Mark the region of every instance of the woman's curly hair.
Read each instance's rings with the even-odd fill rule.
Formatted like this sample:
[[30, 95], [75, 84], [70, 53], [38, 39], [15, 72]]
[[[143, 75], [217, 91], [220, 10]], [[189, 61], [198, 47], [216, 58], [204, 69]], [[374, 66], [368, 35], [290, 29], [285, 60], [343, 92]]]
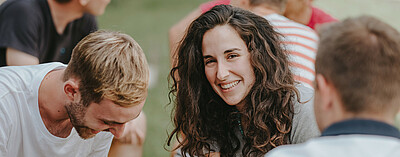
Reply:
[[[266, 19], [244, 10], [227, 5], [218, 5], [192, 22], [179, 46], [176, 66], [170, 71], [170, 77], [173, 81], [169, 94], [170, 100], [174, 100], [173, 119], [175, 127], [168, 139], [167, 144], [170, 145], [174, 136], [178, 141], [183, 155], [198, 156], [203, 156], [211, 151], [218, 151], [223, 156], [233, 156], [240, 148], [240, 141], [237, 135], [237, 114], [239, 114], [234, 106], [227, 105], [214, 91], [206, 78], [202, 50], [202, 42], [204, 33], [220, 25], [229, 25], [235, 29], [246, 44], [251, 55], [250, 59], [255, 75], [255, 83], [246, 98], [246, 105], [240, 113], [243, 118], [245, 134], [243, 138], [245, 142], [242, 151], [242, 156], [260, 156], [277, 146], [289, 143], [294, 107], [297, 92], [287, 57], [287, 53], [282, 47], [280, 40], [281, 35], [276, 32]], [[212, 150], [216, 144], [219, 150]]]

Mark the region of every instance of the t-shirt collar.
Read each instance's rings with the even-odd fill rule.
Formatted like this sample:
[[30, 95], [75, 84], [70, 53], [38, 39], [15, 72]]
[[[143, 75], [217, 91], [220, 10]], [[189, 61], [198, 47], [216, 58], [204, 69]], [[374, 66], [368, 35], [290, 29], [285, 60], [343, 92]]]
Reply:
[[396, 128], [386, 123], [373, 120], [361, 119], [350, 119], [352, 120], [347, 120], [336, 123], [333, 124], [326, 129], [322, 132], [321, 136], [331, 136], [342, 135], [355, 134], [374, 135], [387, 136], [396, 138], [400, 139], [400, 131]]

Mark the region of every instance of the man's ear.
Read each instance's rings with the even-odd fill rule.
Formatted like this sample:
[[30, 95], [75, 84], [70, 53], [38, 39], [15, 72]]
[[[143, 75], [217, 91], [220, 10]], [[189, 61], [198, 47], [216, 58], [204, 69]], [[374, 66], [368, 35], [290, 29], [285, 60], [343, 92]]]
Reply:
[[86, 6], [89, 2], [91, 0], [78, 0], [79, 2], [82, 6]]
[[72, 79], [67, 80], [64, 84], [64, 92], [69, 100], [72, 101], [79, 101], [80, 99], [79, 85], [78, 80]]
[[332, 107], [333, 103], [334, 91], [333, 85], [321, 74], [317, 74], [315, 78], [315, 82], [316, 86], [315, 88], [316, 92], [318, 92], [320, 100], [321, 109], [326, 110], [330, 110], [333, 106]]

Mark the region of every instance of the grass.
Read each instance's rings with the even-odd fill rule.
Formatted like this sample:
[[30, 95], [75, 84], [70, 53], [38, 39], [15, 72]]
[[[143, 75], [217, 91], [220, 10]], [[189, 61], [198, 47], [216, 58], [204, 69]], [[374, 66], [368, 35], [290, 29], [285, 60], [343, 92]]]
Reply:
[[[201, 3], [206, 2], [206, 0], [112, 0], [111, 4], [107, 7], [106, 13], [98, 18], [100, 28], [120, 31], [131, 35], [142, 47], [152, 68], [158, 71], [158, 76], [149, 92], [147, 100], [144, 109], [147, 115], [148, 124], [147, 125], [147, 135], [144, 147], [144, 157], [153, 157], [168, 156], [169, 152], [164, 149], [164, 145], [167, 137], [167, 131], [171, 129], [172, 125], [170, 121], [170, 111], [171, 107], [167, 106], [168, 102], [168, 85], [167, 78], [169, 70], [169, 60], [168, 37], [167, 38], [168, 29]], [[331, 14], [339, 19], [343, 19], [347, 17], [365, 14], [373, 15], [390, 24], [400, 31], [400, 19], [396, 17], [399, 16], [400, 0], [314, 0], [314, 4]]]
[[149, 63], [153, 69], [158, 72], [158, 77], [149, 90], [148, 97], [144, 109], [147, 116], [147, 135], [144, 147], [144, 152], [143, 156], [148, 157], [155, 157], [168, 156], [169, 152], [164, 149], [164, 145], [167, 137], [167, 131], [172, 125], [170, 121], [170, 108], [172, 107], [167, 106], [168, 102], [168, 85], [167, 78], [170, 66], [169, 62], [168, 33], [169, 28], [205, 0], [119, 0], [113, 0], [109, 5], [104, 15], [98, 18], [100, 28], [120, 31], [131, 35], [141, 46], [145, 53]]

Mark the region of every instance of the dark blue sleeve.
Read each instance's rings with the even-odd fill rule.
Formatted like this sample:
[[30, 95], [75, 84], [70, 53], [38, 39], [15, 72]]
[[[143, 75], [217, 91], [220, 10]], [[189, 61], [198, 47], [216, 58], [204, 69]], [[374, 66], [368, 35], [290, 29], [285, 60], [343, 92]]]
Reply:
[[12, 0], [8, 0], [0, 6], [0, 47], [3, 48], [10, 47], [32, 55], [38, 57], [39, 55], [37, 51], [38, 49], [37, 40], [38, 42], [38, 30], [39, 24], [41, 20], [39, 11], [35, 10], [34, 6], [30, 5], [29, 1]]

